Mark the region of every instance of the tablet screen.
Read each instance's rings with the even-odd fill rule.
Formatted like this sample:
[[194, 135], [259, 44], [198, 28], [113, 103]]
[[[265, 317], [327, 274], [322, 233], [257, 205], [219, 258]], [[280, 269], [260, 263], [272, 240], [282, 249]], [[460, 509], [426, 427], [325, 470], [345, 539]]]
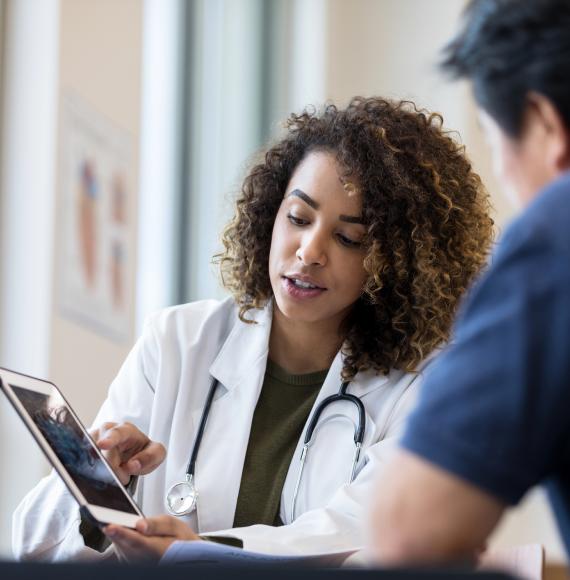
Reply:
[[22, 388], [11, 383], [13, 391], [30, 416], [89, 504], [101, 506], [133, 514], [138, 514], [126, 497], [124, 491], [113, 477], [107, 464], [101, 459], [92, 442], [78, 423], [65, 402], [57, 392], [48, 395]]

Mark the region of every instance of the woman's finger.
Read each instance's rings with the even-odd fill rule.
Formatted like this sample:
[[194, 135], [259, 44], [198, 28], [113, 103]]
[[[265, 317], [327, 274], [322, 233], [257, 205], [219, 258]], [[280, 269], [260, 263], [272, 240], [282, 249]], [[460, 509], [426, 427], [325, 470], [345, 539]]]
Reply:
[[115, 448], [123, 452], [129, 450], [137, 452], [145, 448], [149, 444], [150, 439], [136, 427], [130, 423], [113, 426], [113, 427], [99, 433], [98, 445], [101, 449], [108, 450]]
[[90, 435], [95, 442], [102, 438], [102, 434], [111, 429], [118, 424], [110, 422], [106, 422], [98, 427], [89, 431]]
[[166, 450], [164, 446], [157, 442], [150, 441], [148, 445], [141, 451], [132, 456], [125, 465], [121, 466], [131, 475], [145, 475], [151, 472], [159, 466], [164, 460], [166, 456]]
[[142, 519], [137, 522], [136, 529], [143, 534], [147, 536], [170, 536], [177, 539], [184, 540], [195, 540], [199, 538], [185, 523], [172, 516], [165, 515]]
[[160, 558], [160, 554], [156, 553], [153, 543], [150, 539], [133, 530], [121, 526], [109, 525], [103, 529], [104, 533], [111, 539], [113, 543], [118, 545], [120, 549], [129, 560], [139, 559], [155, 560]]
[[147, 536], [176, 536], [177, 526], [181, 522], [177, 519], [171, 516], [162, 515], [154, 517], [146, 518], [137, 522], [136, 527], [137, 530]]
[[145, 536], [133, 530], [114, 525], [109, 525], [103, 530], [111, 539], [128, 560], [135, 560], [158, 561], [176, 539], [169, 536]]

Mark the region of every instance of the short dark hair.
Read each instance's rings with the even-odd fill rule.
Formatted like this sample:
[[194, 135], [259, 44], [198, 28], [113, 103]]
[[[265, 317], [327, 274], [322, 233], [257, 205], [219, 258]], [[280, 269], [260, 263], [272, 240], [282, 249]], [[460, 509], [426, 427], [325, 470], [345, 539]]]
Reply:
[[570, 127], [570, 0], [471, 0], [465, 11], [462, 30], [445, 48], [441, 67], [455, 78], [466, 78], [472, 80], [475, 98], [480, 106], [493, 118], [505, 133], [515, 138], [520, 135], [522, 120], [528, 94], [532, 91], [547, 97], [558, 110], [566, 125]]

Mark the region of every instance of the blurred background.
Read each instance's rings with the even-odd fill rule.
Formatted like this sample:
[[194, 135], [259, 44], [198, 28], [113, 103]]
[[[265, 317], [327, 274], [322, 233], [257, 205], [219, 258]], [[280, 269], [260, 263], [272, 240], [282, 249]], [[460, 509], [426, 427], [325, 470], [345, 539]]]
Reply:
[[[464, 0], [136, 0], [0, 0], [0, 365], [49, 379], [60, 385], [85, 423], [90, 424], [113, 378], [137, 336], [146, 315], [165, 305], [223, 295], [210, 259], [218, 248], [218, 234], [231, 211], [231, 203], [246, 169], [261, 146], [278, 136], [288, 113], [331, 101], [343, 106], [353, 95], [377, 95], [414, 100], [418, 106], [442, 113], [446, 127], [455, 131], [492, 195], [499, 230], [515, 213], [491, 176], [491, 160], [483, 141], [468, 86], [447, 82], [436, 69], [439, 51], [457, 27]], [[10, 558], [11, 513], [25, 492], [48, 471], [46, 462], [4, 398], [0, 396], [0, 558]], [[541, 491], [535, 491], [507, 517], [491, 541], [499, 547], [538, 541], [546, 546], [549, 561], [564, 561], [564, 552]]]

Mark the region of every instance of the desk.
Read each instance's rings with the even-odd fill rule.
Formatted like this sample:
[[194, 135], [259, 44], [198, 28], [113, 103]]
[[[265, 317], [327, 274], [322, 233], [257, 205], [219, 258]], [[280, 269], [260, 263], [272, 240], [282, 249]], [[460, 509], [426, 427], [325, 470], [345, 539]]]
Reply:
[[570, 571], [566, 565], [562, 564], [546, 564], [544, 570], [544, 580], [570, 580]]
[[264, 566], [254, 567], [188, 566], [184, 565], [172, 566], [110, 564], [53, 564], [0, 562], [0, 578], [7, 580], [185, 580], [271, 580], [354, 580], [515, 580], [506, 574], [487, 572], [473, 572], [454, 569], [424, 570], [332, 569], [314, 569], [289, 566], [268, 567]]

